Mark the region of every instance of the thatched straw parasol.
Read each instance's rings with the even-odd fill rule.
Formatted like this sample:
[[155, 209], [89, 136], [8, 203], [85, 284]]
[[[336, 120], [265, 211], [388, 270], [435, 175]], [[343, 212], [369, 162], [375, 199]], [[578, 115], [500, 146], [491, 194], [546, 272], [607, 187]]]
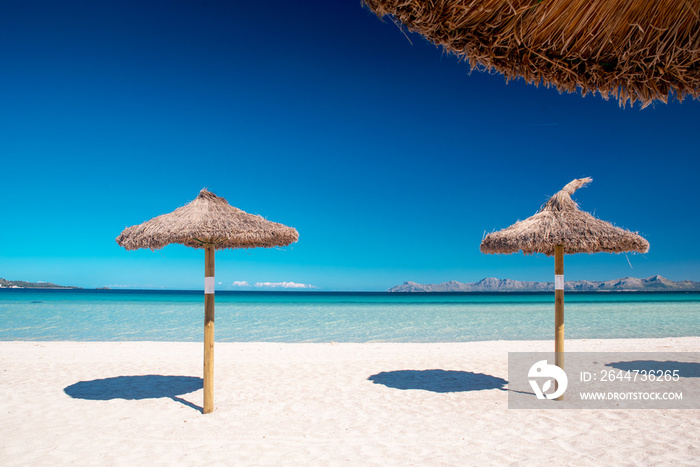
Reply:
[[205, 249], [205, 317], [204, 340], [204, 392], [203, 413], [213, 412], [214, 315], [214, 276], [215, 269], [214, 254], [216, 249], [286, 246], [298, 240], [298, 233], [296, 229], [266, 220], [260, 216], [249, 214], [228, 204], [225, 199], [203, 189], [196, 199], [168, 214], [161, 215], [139, 225], [126, 228], [115, 241], [128, 250], [143, 248], [155, 250], [172, 243], [178, 243], [191, 247]]
[[556, 364], [563, 369], [564, 335], [564, 271], [563, 254], [605, 252], [618, 253], [631, 251], [645, 253], [649, 250], [649, 243], [639, 235], [612, 225], [578, 209], [577, 205], [570, 197], [578, 189], [592, 181], [591, 177], [573, 180], [546, 202], [536, 214], [503, 230], [486, 235], [481, 244], [480, 248], [483, 253], [514, 253], [522, 250], [524, 254], [543, 253], [549, 256], [555, 255], [555, 342]]
[[605, 99], [612, 95], [623, 107], [628, 99], [633, 104], [637, 99], [645, 106], [655, 100], [666, 101], [672, 91], [681, 102], [685, 96], [700, 97], [700, 0], [668, 0], [652, 2], [640, 0], [363, 0], [379, 18], [389, 15], [412, 31], [419, 33], [436, 45], [468, 61], [472, 67], [499, 71], [508, 79], [523, 77], [528, 83], [552, 85], [561, 91], [574, 92], [580, 87], [582, 94], [599, 92]]

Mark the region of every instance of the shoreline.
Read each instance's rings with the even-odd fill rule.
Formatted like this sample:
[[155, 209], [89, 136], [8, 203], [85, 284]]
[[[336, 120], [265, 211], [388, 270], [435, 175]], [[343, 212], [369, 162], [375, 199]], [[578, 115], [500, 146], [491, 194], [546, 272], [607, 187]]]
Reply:
[[[4, 465], [49, 464], [199, 464], [213, 462], [228, 464], [279, 464], [486, 465], [524, 462], [587, 465], [603, 462], [617, 464], [693, 464], [700, 455], [700, 410], [509, 410], [506, 389], [508, 352], [553, 351], [553, 341], [486, 341], [447, 343], [283, 343], [267, 342], [217, 343], [215, 349], [215, 413], [203, 415], [201, 380], [203, 349], [202, 342], [152, 342], [0, 341], [0, 412], [4, 417], [0, 429], [0, 459]], [[700, 337], [567, 340], [566, 351], [700, 352]], [[480, 375], [502, 383], [483, 388], [470, 385], [465, 375]]]
[[[215, 290], [217, 294], [243, 295], [247, 294], [260, 295], [310, 295], [373, 295], [418, 296], [445, 296], [453, 295], [457, 296], [502, 295], [554, 295], [554, 289], [540, 290], [482, 290], [460, 291], [401, 291], [379, 290], [332, 290], [310, 289], [244, 289], [223, 288]], [[203, 290], [199, 288], [183, 289], [153, 288], [139, 288], [99, 287], [95, 288], [71, 286], [43, 287], [0, 286], [0, 291], [60, 291], [117, 293], [196, 294], [203, 295]], [[602, 290], [572, 289], [566, 288], [564, 293], [576, 295], [624, 295], [645, 294], [649, 295], [658, 294], [670, 295], [675, 294], [700, 294], [700, 289], [687, 288], [669, 289], [608, 289]]]

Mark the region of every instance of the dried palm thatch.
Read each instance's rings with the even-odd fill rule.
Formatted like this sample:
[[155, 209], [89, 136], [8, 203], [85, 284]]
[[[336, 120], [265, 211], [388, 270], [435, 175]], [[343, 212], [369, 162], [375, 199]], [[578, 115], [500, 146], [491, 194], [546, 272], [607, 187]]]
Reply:
[[196, 199], [168, 214], [161, 215], [139, 225], [126, 228], [116, 240], [119, 245], [131, 251], [140, 248], [159, 249], [171, 243], [178, 243], [195, 248], [205, 248], [206, 244], [212, 245], [217, 249], [286, 246], [298, 240], [298, 232], [293, 228], [269, 221], [258, 215], [249, 214], [231, 205], [223, 198], [221, 198], [203, 188]]
[[483, 253], [512, 253], [522, 250], [524, 254], [543, 253], [549, 256], [554, 255], [555, 245], [563, 245], [563, 254], [607, 252], [617, 253], [634, 251], [644, 253], [649, 250], [649, 243], [639, 235], [612, 225], [578, 209], [577, 205], [570, 197], [578, 189], [592, 181], [591, 177], [573, 180], [546, 202], [536, 214], [505, 229], [488, 234], [482, 241], [480, 248]]
[[680, 100], [687, 96], [700, 97], [700, 0], [363, 0], [379, 18], [391, 15], [410, 30], [419, 33], [435, 44], [469, 62], [472, 67], [493, 70], [504, 74], [507, 80], [522, 77], [529, 83], [554, 86], [560, 91], [575, 92], [579, 87], [583, 95], [598, 92], [606, 99], [612, 95], [623, 107], [628, 100], [632, 104], [639, 99], [644, 107], [654, 100], [666, 101], [671, 92]]

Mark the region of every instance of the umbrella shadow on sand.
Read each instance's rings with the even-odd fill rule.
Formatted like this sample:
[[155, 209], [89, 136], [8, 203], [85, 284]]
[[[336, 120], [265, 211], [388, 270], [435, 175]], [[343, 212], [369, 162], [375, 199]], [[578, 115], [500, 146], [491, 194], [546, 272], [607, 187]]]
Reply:
[[417, 389], [440, 393], [476, 391], [493, 389], [506, 390], [507, 380], [486, 374], [452, 370], [430, 369], [428, 370], [402, 370], [382, 372], [371, 376], [367, 379], [376, 384], [381, 384], [391, 388], [404, 390]]
[[123, 376], [79, 382], [64, 388], [64, 392], [69, 396], [76, 399], [93, 400], [108, 400], [117, 399], [134, 400], [153, 399], [166, 397], [192, 408], [201, 412], [203, 408], [177, 396], [203, 389], [203, 381], [201, 377], [181, 376], [147, 375], [138, 375], [136, 376]]

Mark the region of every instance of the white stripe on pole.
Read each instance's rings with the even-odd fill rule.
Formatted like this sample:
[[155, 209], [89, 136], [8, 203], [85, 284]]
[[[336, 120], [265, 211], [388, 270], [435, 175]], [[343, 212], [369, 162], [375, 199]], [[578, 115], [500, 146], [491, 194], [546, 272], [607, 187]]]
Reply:
[[564, 275], [555, 275], [555, 290], [564, 290]]
[[213, 277], [205, 277], [205, 294], [214, 294], [215, 286], [215, 278]]

